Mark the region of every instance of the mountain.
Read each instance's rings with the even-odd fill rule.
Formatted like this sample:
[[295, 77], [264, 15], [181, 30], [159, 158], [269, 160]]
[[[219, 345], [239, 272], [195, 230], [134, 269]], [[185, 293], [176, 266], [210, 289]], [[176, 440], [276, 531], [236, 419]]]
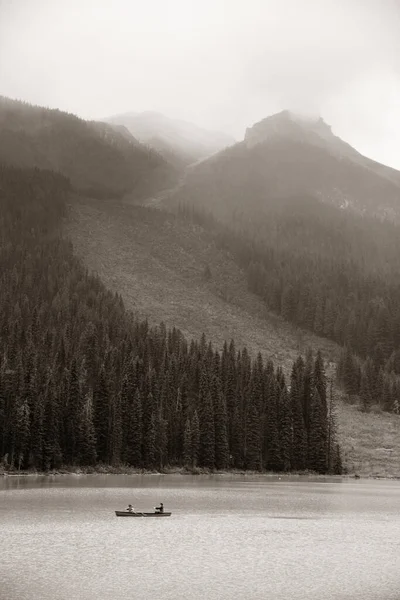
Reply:
[[[142, 317], [147, 317], [151, 325], [161, 320], [169, 327], [179, 327], [187, 340], [199, 338], [204, 332], [218, 350], [233, 337], [237, 350], [245, 346], [253, 358], [260, 351], [265, 361], [270, 359], [282, 366], [289, 381], [291, 364], [300, 353], [304, 355], [307, 348], [321, 349], [328, 365], [328, 375], [333, 376], [340, 352], [340, 347], [333, 342], [288, 322], [267, 308], [262, 298], [248, 288], [245, 270], [238, 262], [227, 244], [227, 240], [213, 234], [209, 227], [189, 222], [177, 215], [163, 211], [101, 200], [95, 201], [88, 198], [71, 201], [66, 232], [72, 241], [76, 252], [90, 272], [96, 272], [109, 289], [121, 295], [126, 306]], [[346, 469], [361, 475], [400, 476], [400, 416], [392, 413], [360, 412], [354, 398], [350, 405], [345, 396], [335, 389], [335, 396], [342, 399], [338, 404], [338, 433]]]
[[172, 164], [182, 167], [209, 156], [234, 143], [234, 139], [223, 133], [205, 130], [191, 123], [182, 120], [172, 119], [160, 113], [151, 111], [146, 111], [139, 113], [127, 113], [104, 119], [108, 123], [126, 126], [133, 136], [160, 152]]
[[90, 195], [119, 196], [129, 193], [136, 197], [145, 196], [163, 187], [172, 185], [176, 176], [175, 169], [156, 152], [143, 145], [130, 134], [123, 126], [83, 120], [71, 114], [0, 97], [0, 162], [14, 166], [51, 169], [68, 177], [75, 188]]
[[245, 215], [262, 213], [267, 214], [273, 204], [280, 203], [283, 198], [310, 197], [343, 209], [351, 209], [359, 213], [400, 221], [400, 173], [363, 156], [348, 144], [333, 134], [330, 127], [321, 119], [307, 119], [284, 110], [264, 120], [247, 129], [244, 141], [233, 146], [190, 168], [180, 196], [211, 210], [220, 216]]
[[[309, 195], [273, 196], [262, 207], [263, 219], [259, 218], [262, 176], [242, 182], [243, 202], [242, 218], [232, 209], [238, 201], [234, 185], [225, 197], [220, 197], [221, 189], [230, 190], [223, 168], [216, 178], [213, 193], [230, 225], [222, 225], [198, 208], [204, 206], [206, 186], [188, 187], [193, 173], [202, 173], [203, 164], [219, 162], [231, 149], [188, 169], [187, 177], [175, 196], [183, 205], [178, 215], [162, 210], [170, 194], [148, 192], [155, 209], [129, 205], [117, 199], [106, 199], [119, 181], [108, 171], [110, 182], [102, 175], [103, 164], [92, 151], [82, 166], [82, 179], [96, 175], [96, 189], [74, 184], [76, 195], [62, 179], [56, 184], [68, 198], [69, 209], [63, 225], [63, 239], [70, 239], [73, 244], [55, 243], [53, 250], [42, 249], [42, 243], [53, 243], [45, 221], [41, 230], [36, 219], [26, 221], [26, 235], [30, 245], [39, 236], [32, 250], [7, 241], [2, 259], [7, 271], [7, 306], [2, 313], [5, 323], [12, 312], [12, 327], [8, 326], [10, 360], [18, 359], [16, 340], [25, 341], [19, 324], [28, 322], [33, 333], [38, 336], [37, 322], [46, 323], [46, 339], [41, 339], [40, 346], [64, 361], [66, 383], [76, 367], [74, 359], [87, 352], [86, 361], [96, 375], [94, 411], [98, 410], [100, 394], [119, 393], [125, 351], [159, 361], [165, 354], [153, 345], [153, 337], [163, 341], [162, 329], [147, 336], [148, 328], [162, 320], [170, 327], [180, 328], [188, 341], [204, 333], [217, 349], [233, 337], [239, 351], [245, 346], [254, 359], [260, 350], [265, 362], [271, 358], [282, 367], [288, 383], [293, 360], [309, 346], [322, 349], [330, 378], [343, 357], [339, 346], [347, 345], [342, 393], [335, 385], [335, 396], [352, 401], [338, 403], [339, 436], [347, 469], [364, 474], [398, 474], [400, 416], [394, 414], [400, 404], [400, 296], [398, 260], [400, 240], [397, 228], [342, 209]], [[26, 215], [26, 207], [51, 218], [52, 177], [44, 200], [40, 187], [41, 171], [23, 176], [9, 172], [11, 190], [17, 181], [22, 181], [20, 189], [5, 196], [10, 216], [0, 224], [18, 238], [18, 220]], [[123, 125], [80, 122], [71, 132], [70, 114], [49, 115], [45, 108], [43, 121], [69, 124], [65, 133], [50, 136], [57, 148], [68, 149], [82, 142], [82, 123], [90, 133], [89, 139], [103, 140], [109, 156], [114, 145], [127, 144], [142, 153], [143, 147]], [[54, 165], [53, 146], [35, 138], [32, 123], [42, 132], [42, 120], [30, 117], [27, 124], [19, 114], [19, 126], [15, 118], [9, 149], [3, 144], [3, 157], [7, 163], [21, 161], [24, 148], [37, 151], [42, 165]], [[126, 306], [150, 321], [135, 326], [135, 339], [128, 341], [125, 335], [129, 330], [122, 308], [122, 297]], [[34, 263], [35, 277], [15, 270], [14, 247], [26, 253], [17, 264]], [[315, 141], [299, 142], [327, 153], [324, 137], [311, 131], [301, 134]], [[380, 166], [366, 169], [395, 186], [396, 172]], [[20, 144], [21, 157], [15, 150], [18, 130], [31, 135], [37, 145]], [[237, 144], [247, 161], [249, 154], [270, 142]], [[138, 362], [138, 372], [143, 381], [144, 405], [152, 377], [146, 377]], [[172, 329], [167, 340], [181, 354], [175, 342], [180, 333]], [[185, 213], [185, 204], [190, 204], [190, 194], [196, 202], [192, 216]], [[44, 377], [47, 353], [40, 352], [40, 374]], [[54, 344], [49, 332], [57, 321]], [[180, 372], [173, 358], [170, 373]], [[58, 227], [63, 211], [60, 204], [56, 221]], [[40, 281], [41, 299], [38, 304], [36, 286]], [[101, 279], [113, 293], [102, 291]], [[90, 393], [84, 405], [92, 410]], [[104, 379], [111, 364], [114, 375]], [[358, 411], [358, 397], [366, 411]], [[87, 280], [93, 270], [99, 277]], [[362, 361], [371, 353], [373, 361]], [[339, 151], [329, 148], [330, 157]], [[72, 248], [82, 260], [76, 261]], [[17, 287], [24, 281], [24, 292]], [[2, 370], [8, 372], [7, 359]]]

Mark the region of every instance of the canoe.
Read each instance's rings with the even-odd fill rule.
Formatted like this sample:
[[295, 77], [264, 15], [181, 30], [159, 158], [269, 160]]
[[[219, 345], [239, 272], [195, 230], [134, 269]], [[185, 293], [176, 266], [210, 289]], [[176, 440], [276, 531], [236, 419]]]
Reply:
[[119, 511], [115, 511], [116, 516], [119, 517], [167, 517], [171, 516], [172, 512], [139, 512]]

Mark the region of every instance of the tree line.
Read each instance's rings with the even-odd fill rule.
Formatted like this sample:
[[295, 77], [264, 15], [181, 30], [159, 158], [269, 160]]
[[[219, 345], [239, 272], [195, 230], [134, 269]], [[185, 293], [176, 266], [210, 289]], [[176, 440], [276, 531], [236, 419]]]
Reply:
[[7, 468], [53, 469], [65, 465], [127, 464], [139, 468], [157, 469], [175, 465], [213, 469], [238, 468], [242, 469], [284, 471], [309, 469], [321, 473], [340, 473], [343, 467], [337, 438], [334, 396], [327, 383], [321, 354], [297, 358], [288, 382], [282, 369], [258, 355], [253, 361], [245, 348], [237, 350], [233, 341], [218, 353], [204, 337], [189, 343], [177, 328], [167, 330], [165, 326], [151, 327], [126, 310], [120, 296], [107, 290], [98, 278], [88, 273], [74, 255], [71, 242], [63, 237], [61, 227], [70, 188], [68, 180], [51, 172], [12, 169], [0, 166], [0, 283], [2, 291], [0, 302], [0, 459]]

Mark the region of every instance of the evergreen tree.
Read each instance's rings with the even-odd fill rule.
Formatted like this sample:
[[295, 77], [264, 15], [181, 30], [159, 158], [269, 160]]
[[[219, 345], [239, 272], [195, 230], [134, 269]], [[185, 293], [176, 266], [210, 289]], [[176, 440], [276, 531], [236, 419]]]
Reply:
[[15, 436], [15, 445], [16, 457], [18, 464], [18, 471], [21, 467], [23, 465], [28, 446], [30, 434], [30, 410], [26, 398], [23, 402], [19, 401], [16, 413]]
[[214, 414], [215, 436], [215, 465], [217, 469], [221, 470], [229, 467], [229, 452], [227, 426], [227, 415], [225, 401], [220, 384], [216, 384], [216, 396], [214, 396]]
[[251, 396], [249, 406], [247, 411], [246, 428], [246, 468], [252, 470], [261, 470], [262, 465], [260, 421], [260, 417], [257, 405], [257, 399], [258, 398]]
[[144, 441], [144, 448], [145, 464], [146, 468], [151, 469], [155, 468], [156, 458], [156, 438], [157, 434], [156, 423], [156, 417], [154, 413], [153, 413], [151, 418], [150, 425], [148, 429], [145, 434]]
[[200, 450], [200, 426], [197, 411], [194, 411], [194, 413], [191, 424], [192, 444], [191, 443], [192, 448], [192, 452], [193, 466], [195, 467], [199, 464]]
[[192, 466], [193, 462], [192, 439], [192, 431], [190, 421], [188, 417], [185, 426], [184, 436], [183, 453], [183, 462], [186, 467]]
[[78, 452], [80, 464], [85, 465], [92, 465], [96, 464], [97, 455], [96, 452], [96, 439], [94, 423], [93, 406], [93, 396], [90, 390], [86, 395], [81, 407], [81, 412], [79, 420], [78, 447], [79, 448]]
[[281, 466], [281, 457], [279, 435], [278, 410], [277, 406], [279, 389], [277, 384], [275, 381], [271, 381], [268, 392], [268, 397], [266, 409], [265, 442], [265, 462], [267, 470], [279, 471]]
[[[326, 376], [321, 352], [319, 349], [314, 363], [313, 378], [313, 384], [318, 394], [320, 406], [320, 416], [319, 414], [320, 424], [321, 446], [325, 448], [325, 461], [327, 457], [328, 420], [327, 422], [327, 405]], [[315, 398], [314, 402], [318, 402]]]
[[167, 456], [167, 450], [168, 436], [167, 438], [168, 421], [163, 418], [161, 409], [159, 409], [157, 414], [156, 423], [156, 438], [155, 442], [156, 452], [156, 461], [158, 468], [163, 469]]
[[334, 464], [336, 452], [337, 440], [337, 415], [336, 404], [334, 395], [333, 390], [333, 382], [334, 381], [330, 380], [329, 385], [329, 400], [327, 410], [327, 469], [329, 473], [334, 473]]
[[142, 403], [139, 388], [135, 389], [134, 398], [129, 417], [129, 426], [127, 436], [127, 445], [125, 450], [128, 463], [136, 467], [141, 467], [143, 462], [142, 455], [143, 430], [142, 417]]
[[241, 416], [240, 409], [237, 404], [234, 409], [233, 415], [231, 421], [232, 444], [230, 447], [231, 459], [231, 466], [239, 469], [243, 468], [244, 464], [243, 450], [244, 448], [244, 435], [243, 420]]
[[94, 415], [95, 435], [97, 443], [97, 455], [100, 462], [108, 462], [109, 458], [109, 441], [110, 419], [110, 404], [111, 398], [108, 381], [103, 367], [99, 375], [98, 383], [94, 391]]
[[343, 473], [343, 469], [341, 453], [339, 444], [336, 444], [335, 449], [335, 451], [333, 463], [333, 474], [340, 475]]
[[316, 388], [315, 389], [313, 395], [310, 418], [309, 442], [308, 447], [308, 468], [313, 471], [323, 474], [327, 472], [326, 421], [326, 415], [324, 415], [324, 405]]
[[313, 367], [312, 354], [311, 350], [308, 350], [306, 358], [302, 380], [302, 401], [304, 420], [306, 430], [307, 434], [307, 440], [309, 440], [310, 432], [310, 425], [311, 411], [313, 391]]
[[280, 415], [281, 415], [279, 428], [280, 448], [281, 466], [282, 470], [286, 472], [291, 469], [291, 460], [293, 452], [293, 437], [292, 420], [291, 407], [289, 398], [286, 387], [279, 390]]
[[210, 391], [208, 391], [203, 401], [203, 405], [201, 408], [200, 433], [199, 462], [201, 466], [206, 467], [213, 470], [215, 466], [215, 430], [214, 417], [213, 404]]
[[305, 428], [302, 404], [302, 372], [298, 364], [294, 363], [291, 377], [290, 398], [293, 436], [292, 441], [292, 448], [291, 465], [293, 469], [302, 471], [306, 468], [307, 460], [307, 433]]

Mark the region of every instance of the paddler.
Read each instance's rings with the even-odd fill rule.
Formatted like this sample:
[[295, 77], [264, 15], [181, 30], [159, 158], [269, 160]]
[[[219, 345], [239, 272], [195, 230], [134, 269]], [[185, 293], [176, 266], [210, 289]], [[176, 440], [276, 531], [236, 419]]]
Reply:
[[156, 512], [158, 512], [163, 513], [164, 511], [164, 507], [162, 502], [161, 502], [159, 507], [155, 507]]
[[127, 510], [127, 511], [131, 513], [134, 512], [134, 509], [132, 505], [130, 504], [129, 503]]

